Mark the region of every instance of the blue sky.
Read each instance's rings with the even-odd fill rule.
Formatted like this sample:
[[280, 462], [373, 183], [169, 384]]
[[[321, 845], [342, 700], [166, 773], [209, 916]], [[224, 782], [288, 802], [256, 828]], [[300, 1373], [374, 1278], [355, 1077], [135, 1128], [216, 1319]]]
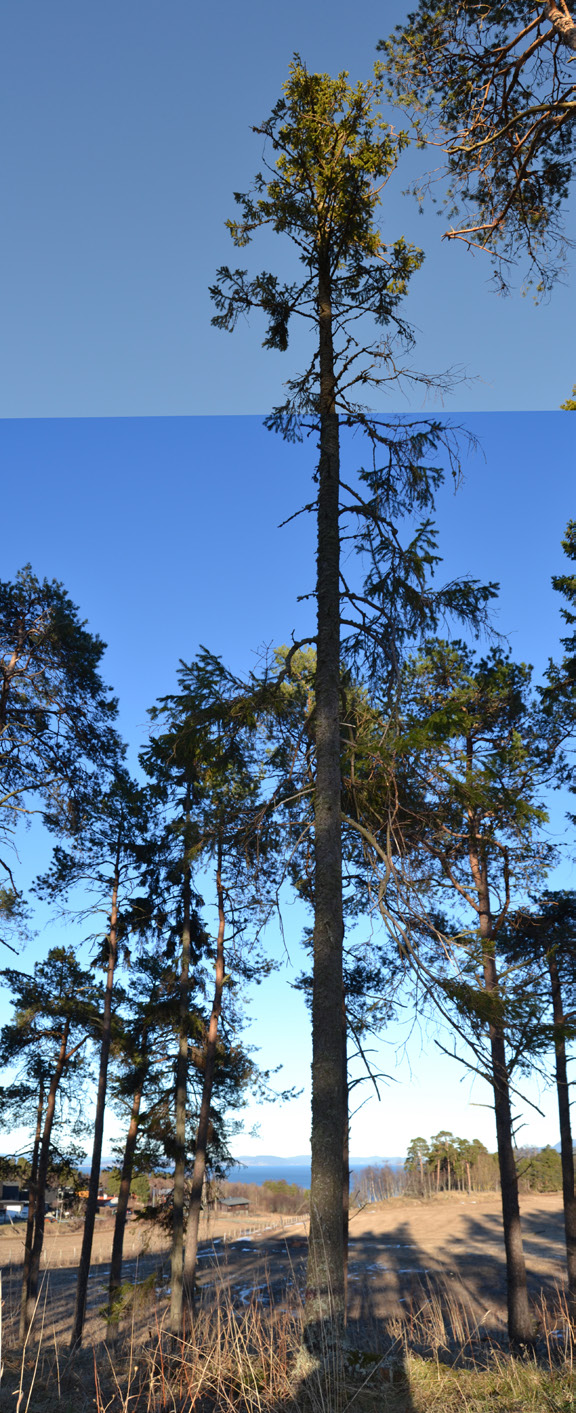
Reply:
[[[295, 600], [312, 586], [314, 543], [313, 521], [303, 516], [281, 530], [278, 524], [308, 498], [313, 458], [311, 446], [289, 447], [264, 429], [258, 417], [185, 418], [4, 420], [0, 425], [0, 460], [5, 469], [3, 496], [2, 578], [8, 579], [29, 559], [38, 574], [61, 579], [90, 625], [108, 644], [102, 671], [120, 697], [120, 724], [134, 760], [145, 737], [147, 706], [173, 687], [179, 658], [190, 659], [202, 642], [239, 672], [251, 668], [262, 645], [275, 645], [310, 627], [312, 608]], [[448, 485], [439, 497], [440, 548], [445, 560], [438, 577], [467, 573], [503, 584], [496, 624], [509, 639], [514, 656], [533, 662], [538, 674], [557, 650], [561, 626], [558, 596], [551, 591], [550, 577], [564, 568], [560, 542], [572, 511], [575, 419], [559, 412], [546, 414], [474, 413], [460, 419], [481, 441], [481, 450], [466, 463], [464, 483], [456, 495]], [[456, 1067], [441, 1056], [432, 1038], [414, 1036], [398, 1069], [395, 1047], [404, 1037], [395, 1029], [382, 1046], [382, 1068], [395, 1075], [379, 1106], [371, 1100], [353, 1122], [353, 1153], [401, 1153], [412, 1136], [446, 1127], [493, 1144], [493, 1125], [480, 1084], [471, 1096]], [[309, 1027], [300, 996], [287, 985], [299, 969], [302, 914], [288, 908], [286, 920], [291, 967], [255, 991], [251, 1036], [266, 1066], [284, 1062], [286, 1082], [308, 1086]], [[238, 1138], [237, 1152], [305, 1153], [310, 1129], [307, 1092], [288, 1109], [258, 1107], [247, 1122], [261, 1121], [261, 1139]], [[22, 877], [30, 876], [46, 860], [46, 844], [34, 829], [21, 839]], [[549, 1096], [545, 1122], [531, 1117], [522, 1138], [556, 1142], [557, 1123]], [[22, 959], [26, 967], [62, 934], [61, 925], [52, 924], [30, 943]], [[555, 804], [553, 829], [563, 833], [563, 812]], [[560, 878], [569, 886], [572, 876], [569, 863]]]
[[[301, 346], [286, 355], [263, 352], [258, 320], [230, 337], [211, 329], [208, 287], [222, 261], [238, 262], [223, 223], [233, 211], [232, 191], [246, 189], [261, 161], [261, 144], [249, 128], [264, 118], [279, 95], [293, 50], [299, 50], [310, 68], [335, 72], [346, 67], [354, 80], [370, 74], [377, 43], [410, 8], [399, 0], [367, 0], [350, 24], [350, 5], [334, 0], [328, 14], [320, 1], [296, 0], [289, 6], [220, 4], [196, 6], [185, 0], [126, 0], [87, 6], [72, 0], [21, 0], [4, 8], [0, 76], [0, 118], [4, 217], [0, 234], [0, 417], [128, 416], [257, 413], [278, 399], [279, 382], [301, 363]], [[432, 206], [420, 217], [414, 200], [401, 194], [423, 159], [411, 151], [386, 191], [382, 217], [387, 239], [403, 234], [426, 250], [425, 266], [415, 278], [404, 311], [418, 329], [417, 365], [429, 372], [456, 366], [473, 380], [457, 387], [447, 406], [468, 410], [553, 409], [565, 399], [576, 376], [573, 352], [574, 294], [560, 286], [549, 304], [536, 309], [530, 297], [497, 298], [489, 289], [489, 261], [441, 240], [444, 223]], [[282, 241], [272, 237], [246, 252], [250, 268], [285, 268]]]

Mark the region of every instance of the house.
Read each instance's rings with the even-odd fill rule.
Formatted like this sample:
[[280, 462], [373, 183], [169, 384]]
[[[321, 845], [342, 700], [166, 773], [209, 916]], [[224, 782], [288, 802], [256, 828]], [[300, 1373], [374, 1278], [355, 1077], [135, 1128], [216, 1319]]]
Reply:
[[4, 1224], [16, 1220], [26, 1220], [28, 1216], [28, 1200], [29, 1196], [28, 1189], [22, 1188], [17, 1184], [2, 1182], [0, 1186], [0, 1223]]
[[236, 1211], [248, 1210], [250, 1205], [249, 1199], [242, 1197], [217, 1197], [216, 1204], [218, 1209]]
[[149, 1179], [149, 1203], [154, 1207], [164, 1205], [172, 1199], [174, 1185], [173, 1181], [157, 1175], [152, 1175]]

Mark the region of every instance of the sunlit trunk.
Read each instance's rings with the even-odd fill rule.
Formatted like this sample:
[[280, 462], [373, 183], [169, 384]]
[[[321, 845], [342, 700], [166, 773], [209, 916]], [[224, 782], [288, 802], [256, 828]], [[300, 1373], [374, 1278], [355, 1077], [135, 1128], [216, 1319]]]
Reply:
[[[116, 1338], [118, 1327], [117, 1300], [122, 1278], [123, 1245], [137, 1139], [141, 1101], [146, 1075], [146, 1066], [144, 1062], [139, 1068], [133, 1096], [130, 1120], [124, 1151], [119, 1188], [112, 1248], [109, 1281], [109, 1309], [110, 1313], [107, 1326], [107, 1337], [110, 1342]], [[143, 1052], [146, 1046], [146, 1032], [144, 1031], [142, 1042]]]
[[[529, 1305], [519, 1206], [518, 1181], [514, 1152], [509, 1083], [504, 1034], [501, 1026], [493, 1021], [489, 1026], [492, 1078], [497, 1137], [497, 1146], [500, 1177], [507, 1280], [508, 1333], [511, 1345], [522, 1348], [532, 1341], [534, 1329]], [[482, 962], [485, 991], [495, 997], [499, 994], [486, 863], [474, 845], [471, 852], [471, 865], [479, 902], [479, 924], [482, 943]]]
[[21, 1342], [25, 1340], [27, 1324], [27, 1304], [34, 1231], [37, 1197], [38, 1169], [45, 1087], [41, 1080], [39, 1091], [36, 1128], [32, 1155], [29, 1188], [28, 1214], [25, 1234], [23, 1270], [22, 1276], [19, 1336]]
[[102, 1023], [99, 1070], [91, 1166], [78, 1275], [71, 1344], [71, 1351], [81, 1344], [84, 1324], [93, 1239], [98, 1199], [102, 1151], [108, 1068], [111, 1041], [114, 976], [117, 958], [117, 922], [121, 837], [121, 829], [118, 838], [112, 894], [108, 948], [108, 963]]
[[67, 1059], [67, 1049], [71, 1020], [67, 1019], [64, 1025], [56, 1066], [49, 1088], [39, 1153], [34, 1222], [34, 1236], [30, 1258], [30, 1268], [24, 1325], [27, 1332], [34, 1314], [38, 1292], [40, 1264], [44, 1238], [46, 1187], [50, 1154], [51, 1137], [55, 1113], [56, 1097]]
[[339, 419], [336, 410], [330, 273], [327, 257], [319, 259], [318, 298], [320, 374], [320, 457], [318, 473], [317, 604], [317, 646], [315, 714], [316, 778], [314, 809], [315, 860], [312, 1019], [312, 1159], [309, 1254], [306, 1285], [305, 1342], [318, 1355], [340, 1344], [344, 1321], [344, 1255], [342, 1209], [342, 1168], [346, 1122], [342, 1013], [343, 975], [340, 724], [339, 441]]
[[218, 1030], [221, 1012], [225, 972], [224, 940], [225, 926], [224, 894], [222, 884], [222, 846], [219, 840], [216, 879], [219, 918], [215, 968], [215, 983], [212, 1009], [209, 1023], [206, 1047], [203, 1084], [199, 1118], [196, 1137], [195, 1157], [192, 1180], [186, 1242], [184, 1277], [185, 1287], [188, 1298], [193, 1304], [197, 1261], [199, 1224], [206, 1167], [207, 1146], [209, 1133], [210, 1111], [217, 1053]]
[[574, 1187], [574, 1161], [571, 1122], [569, 1085], [567, 1073], [566, 1047], [564, 1035], [564, 1015], [559, 974], [555, 953], [551, 952], [547, 956], [552, 991], [556, 1079], [560, 1129], [564, 1220], [567, 1262], [569, 1309], [572, 1322], [576, 1321], [576, 1203]]
[[343, 1041], [343, 1061], [344, 1069], [343, 1078], [345, 1110], [342, 1188], [343, 1229], [344, 1271], [344, 1320], [346, 1323], [346, 1291], [347, 1287], [350, 1205], [350, 1165], [349, 1142], [349, 1101], [347, 1051], [347, 1029], [346, 1004], [344, 998], [342, 1007]]
[[173, 1224], [171, 1254], [171, 1296], [169, 1318], [170, 1333], [178, 1337], [182, 1330], [183, 1296], [184, 1220], [186, 1135], [189, 1006], [189, 983], [191, 948], [191, 889], [190, 868], [186, 862], [183, 883], [183, 918], [181, 959], [179, 989], [179, 1040], [176, 1070], [175, 1099], [175, 1158], [173, 1204]]

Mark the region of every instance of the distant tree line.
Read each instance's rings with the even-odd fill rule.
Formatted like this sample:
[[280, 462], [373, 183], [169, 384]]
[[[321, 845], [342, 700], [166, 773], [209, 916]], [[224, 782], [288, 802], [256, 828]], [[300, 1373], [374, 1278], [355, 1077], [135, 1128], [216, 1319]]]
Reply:
[[268, 1179], [261, 1184], [223, 1180], [218, 1183], [218, 1191], [222, 1196], [239, 1197], [249, 1202], [252, 1209], [262, 1212], [289, 1214], [309, 1214], [309, 1191], [294, 1183], [290, 1183], [283, 1179], [275, 1180]]
[[[130, 1198], [136, 1198], [140, 1203], [148, 1204], [150, 1197], [150, 1183], [149, 1176], [145, 1173], [141, 1172], [135, 1174], [132, 1178], [130, 1186]], [[112, 1168], [101, 1173], [100, 1178], [101, 1185], [106, 1195], [111, 1196], [119, 1196], [121, 1188], [122, 1176], [120, 1168]]]
[[490, 1154], [484, 1145], [478, 1139], [466, 1140], [457, 1137], [448, 1131], [441, 1131], [428, 1141], [420, 1137], [413, 1139], [409, 1145], [404, 1167], [407, 1190], [428, 1195], [442, 1191], [493, 1191], [499, 1189], [499, 1178], [498, 1155]]
[[[394, 1197], [408, 1197], [429, 1198], [439, 1193], [476, 1193], [500, 1191], [500, 1176], [497, 1152], [489, 1152], [481, 1140], [463, 1140], [445, 1130], [429, 1140], [418, 1138], [411, 1141], [404, 1167], [392, 1167], [386, 1164], [365, 1167], [358, 1175], [354, 1174], [351, 1194], [354, 1205], [384, 1201]], [[562, 1160], [558, 1150], [548, 1145], [542, 1149], [521, 1147], [515, 1152], [519, 1192], [562, 1192]]]
[[[429, 1140], [418, 1138], [411, 1141], [404, 1167], [405, 1191], [429, 1196], [436, 1192], [456, 1191], [469, 1192], [500, 1191], [500, 1176], [497, 1152], [489, 1152], [479, 1139], [469, 1140], [460, 1138], [447, 1131], [441, 1131]], [[548, 1145], [542, 1149], [520, 1147], [514, 1151], [520, 1192], [562, 1191], [562, 1164], [560, 1152]]]

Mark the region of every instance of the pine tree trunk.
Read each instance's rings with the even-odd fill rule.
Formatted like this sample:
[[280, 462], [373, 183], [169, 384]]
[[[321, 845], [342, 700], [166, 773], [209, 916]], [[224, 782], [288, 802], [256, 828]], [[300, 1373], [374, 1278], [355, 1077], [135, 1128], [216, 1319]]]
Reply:
[[40, 1081], [36, 1128], [32, 1155], [29, 1185], [29, 1194], [28, 1213], [25, 1236], [23, 1270], [22, 1276], [19, 1339], [23, 1343], [25, 1339], [27, 1326], [27, 1318], [26, 1313], [30, 1273], [30, 1266], [33, 1243], [35, 1216], [37, 1196], [38, 1166], [44, 1103], [44, 1082]]
[[[130, 1120], [124, 1151], [120, 1180], [114, 1230], [109, 1279], [109, 1306], [110, 1314], [107, 1325], [107, 1338], [111, 1343], [115, 1340], [118, 1330], [118, 1317], [115, 1312], [115, 1305], [122, 1278], [123, 1245], [137, 1139], [141, 1101], [146, 1077], [146, 1067], [143, 1063], [139, 1068], [137, 1081], [133, 1096]], [[144, 1031], [141, 1048], [145, 1049], [146, 1037]]]
[[[492, 1022], [489, 1027], [492, 1077], [497, 1136], [497, 1146], [500, 1177], [507, 1278], [508, 1333], [511, 1346], [524, 1347], [532, 1342], [534, 1328], [529, 1306], [519, 1204], [517, 1171], [514, 1154], [509, 1084], [504, 1035], [501, 1026]], [[485, 990], [496, 997], [498, 990], [498, 984], [486, 863], [475, 844], [471, 850], [471, 865], [479, 902], [479, 921], [482, 944], [482, 959]]]
[[[512, 1139], [512, 1120], [504, 1039], [498, 1027], [490, 1026], [490, 1036], [496, 1124], [507, 1275], [508, 1332], [511, 1345], [517, 1347], [529, 1345], [533, 1338], [533, 1323], [529, 1307], [519, 1205], [517, 1172]], [[488, 957], [488, 970], [492, 972], [493, 958]]]
[[171, 1250], [171, 1297], [169, 1317], [169, 1329], [172, 1335], [179, 1337], [182, 1331], [183, 1299], [184, 1217], [188, 1048], [189, 1010], [189, 985], [191, 942], [191, 893], [190, 868], [186, 863], [183, 884], [183, 918], [181, 962], [179, 988], [179, 1044], [176, 1071], [175, 1100], [175, 1158], [173, 1204], [173, 1224]]
[[77, 1284], [75, 1308], [70, 1348], [72, 1352], [81, 1345], [84, 1325], [93, 1238], [97, 1208], [102, 1154], [103, 1134], [112, 1025], [112, 1004], [115, 968], [117, 959], [117, 920], [121, 835], [119, 831], [111, 905], [110, 927], [108, 939], [108, 962], [101, 1035], [100, 1057], [92, 1157]]
[[343, 1187], [342, 1194], [343, 1216], [344, 1285], [344, 1320], [346, 1324], [346, 1300], [348, 1267], [350, 1188], [349, 1119], [349, 1102], [347, 1052], [347, 1024], [345, 999], [343, 999], [342, 1009], [343, 1025], [343, 1055], [344, 1071], [343, 1078], [345, 1109], [344, 1144], [343, 1155]]
[[317, 534], [317, 647], [315, 715], [316, 779], [314, 808], [315, 854], [312, 1020], [312, 1165], [310, 1207], [310, 1230], [305, 1313], [305, 1343], [319, 1357], [340, 1346], [344, 1322], [344, 1259], [342, 1217], [342, 1160], [346, 1127], [342, 1022], [343, 964], [340, 726], [339, 419], [336, 411], [330, 275], [328, 260], [320, 256], [318, 288], [320, 380], [320, 447]]
[[39, 1154], [34, 1223], [34, 1236], [30, 1258], [30, 1267], [25, 1316], [25, 1333], [27, 1333], [34, 1314], [38, 1292], [40, 1263], [43, 1246], [45, 1221], [45, 1200], [52, 1131], [55, 1111], [56, 1096], [67, 1060], [67, 1046], [71, 1022], [68, 1018], [64, 1025], [56, 1067], [50, 1084]]
[[225, 972], [224, 940], [225, 926], [224, 894], [222, 884], [222, 846], [219, 840], [216, 879], [219, 919], [215, 968], [215, 986], [206, 1046], [204, 1074], [199, 1118], [197, 1130], [186, 1240], [184, 1279], [186, 1295], [192, 1305], [194, 1301], [198, 1246], [198, 1234], [205, 1174], [211, 1103], [217, 1051], [218, 1030], [221, 1012]]
[[569, 1088], [567, 1073], [566, 1046], [563, 1029], [564, 1019], [560, 981], [555, 953], [550, 951], [547, 958], [551, 984], [553, 1006], [555, 1061], [561, 1145], [562, 1183], [568, 1282], [568, 1301], [571, 1321], [576, 1322], [576, 1203], [574, 1185], [574, 1162], [571, 1123]]

